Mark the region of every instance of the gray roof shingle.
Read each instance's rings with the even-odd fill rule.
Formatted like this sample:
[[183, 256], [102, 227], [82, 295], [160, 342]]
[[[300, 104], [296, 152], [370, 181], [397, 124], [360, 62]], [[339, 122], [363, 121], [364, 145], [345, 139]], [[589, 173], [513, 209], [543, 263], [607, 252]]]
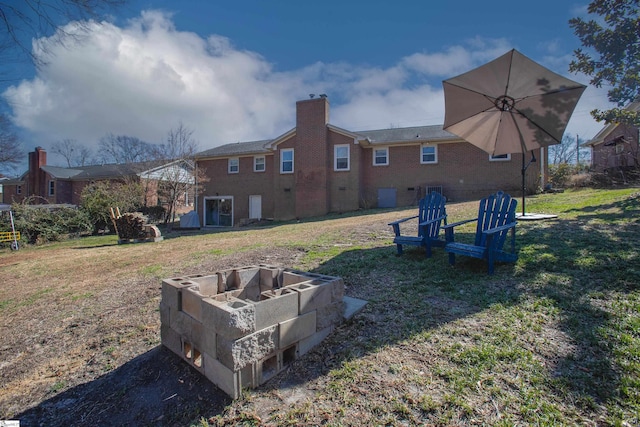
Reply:
[[425, 126], [402, 128], [395, 128], [353, 132], [369, 139], [372, 144], [380, 144], [399, 143], [413, 141], [426, 141], [459, 140], [460, 138], [444, 130], [442, 125], [434, 125], [430, 126]]
[[[368, 139], [372, 145], [384, 145], [396, 143], [400, 143], [424, 141], [435, 141], [460, 140], [460, 138], [444, 130], [442, 125], [434, 125], [430, 126], [421, 126], [415, 127], [360, 131], [351, 133]], [[227, 144], [197, 153], [195, 158], [220, 157], [224, 157], [253, 154], [270, 153], [271, 151], [267, 146], [274, 140], [260, 140], [262, 141], [240, 142]]]
[[262, 141], [240, 142], [227, 144], [204, 151], [196, 154], [196, 157], [200, 158], [207, 157], [220, 157], [248, 154], [270, 153], [271, 151], [266, 148], [266, 145], [272, 140], [260, 140]]

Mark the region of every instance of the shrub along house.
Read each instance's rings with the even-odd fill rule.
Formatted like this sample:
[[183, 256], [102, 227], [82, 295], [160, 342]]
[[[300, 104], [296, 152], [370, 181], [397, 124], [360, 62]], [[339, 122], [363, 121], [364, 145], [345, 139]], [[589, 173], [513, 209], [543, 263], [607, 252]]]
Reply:
[[[154, 206], [162, 203], [158, 190], [163, 180], [167, 177], [177, 177], [193, 182], [192, 164], [184, 165], [178, 162], [146, 162], [122, 164], [105, 164], [67, 168], [47, 165], [47, 152], [42, 148], [37, 146], [34, 151], [29, 153], [29, 170], [17, 179], [11, 179], [3, 181], [3, 203], [23, 202], [27, 199], [34, 203], [79, 205], [82, 191], [89, 184], [100, 181], [125, 182], [137, 182], [141, 184], [144, 191], [142, 203], [146, 206]], [[184, 195], [179, 202], [185, 206], [193, 205], [193, 193], [189, 192]], [[180, 175], [176, 174], [174, 169], [180, 169]]]
[[[232, 226], [245, 219], [271, 218], [281, 220], [319, 216], [332, 212], [342, 212], [374, 207], [397, 207], [413, 205], [428, 192], [436, 189], [453, 202], [483, 197], [500, 189], [515, 195], [520, 193], [522, 160], [521, 154], [516, 154], [493, 157], [469, 143], [443, 130], [441, 125], [353, 132], [329, 124], [329, 102], [325, 96], [296, 102], [296, 126], [276, 139], [228, 144], [198, 153], [195, 157], [197, 168], [205, 168], [209, 181], [201, 185], [197, 207], [203, 226]], [[535, 154], [538, 159], [537, 167], [528, 168], [526, 174], [527, 189], [534, 189], [544, 181], [547, 169], [545, 151], [540, 149]]]
[[[613, 173], [634, 167], [640, 166], [639, 159], [640, 161], [639, 129], [638, 127], [616, 123], [609, 123], [600, 130], [593, 139], [582, 144], [591, 148], [591, 162], [593, 170], [597, 172], [602, 172]], [[636, 112], [640, 111], [640, 102], [635, 102], [628, 105], [625, 109]]]

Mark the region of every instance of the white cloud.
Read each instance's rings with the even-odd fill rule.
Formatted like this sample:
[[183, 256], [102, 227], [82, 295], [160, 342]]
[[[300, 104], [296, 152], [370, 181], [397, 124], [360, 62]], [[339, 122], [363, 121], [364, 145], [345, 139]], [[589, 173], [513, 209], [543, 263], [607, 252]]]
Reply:
[[[254, 52], [238, 50], [229, 39], [215, 34], [205, 38], [193, 33], [176, 30], [169, 14], [148, 10], [122, 28], [109, 23], [90, 23], [92, 31], [79, 43], [67, 46], [53, 45], [49, 47], [53, 54], [35, 78], [11, 87], [3, 94], [12, 105], [15, 123], [30, 132], [36, 144], [46, 146], [67, 137], [93, 147], [106, 132], [134, 136], [150, 142], [161, 142], [168, 130], [180, 121], [193, 130], [202, 150], [230, 142], [274, 138], [295, 125], [295, 101], [306, 98], [310, 93], [330, 95], [332, 124], [351, 130], [359, 130], [441, 124], [444, 118], [444, 100], [441, 81], [474, 68], [505, 53], [512, 47], [505, 39], [472, 39], [437, 52], [420, 52], [398, 59], [397, 63], [387, 68], [338, 63], [315, 63], [296, 70], [276, 72], [266, 58]], [[590, 137], [602, 127], [590, 118], [587, 111], [603, 104], [602, 91], [588, 90], [571, 123], [573, 133]], [[560, 64], [558, 57], [549, 57], [547, 66], [566, 66]], [[72, 33], [77, 24], [71, 23], [64, 30]]]
[[[52, 56], [35, 78], [8, 89], [4, 94], [13, 107], [15, 123], [48, 142], [69, 137], [90, 145], [108, 132], [136, 136], [151, 142], [159, 142], [169, 129], [180, 121], [195, 131], [195, 136], [204, 147], [235, 141], [275, 135], [284, 127], [292, 123], [293, 105], [290, 101], [291, 95], [301, 92], [300, 81], [290, 77], [286, 79], [271, 70], [270, 64], [257, 54], [234, 49], [226, 38], [214, 35], [205, 40], [193, 33], [176, 31], [168, 16], [158, 12], [143, 12], [140, 18], [134, 20], [124, 29], [108, 23], [91, 23], [91, 32], [80, 42], [68, 46], [50, 45]], [[75, 23], [65, 26], [65, 31], [73, 32]]]

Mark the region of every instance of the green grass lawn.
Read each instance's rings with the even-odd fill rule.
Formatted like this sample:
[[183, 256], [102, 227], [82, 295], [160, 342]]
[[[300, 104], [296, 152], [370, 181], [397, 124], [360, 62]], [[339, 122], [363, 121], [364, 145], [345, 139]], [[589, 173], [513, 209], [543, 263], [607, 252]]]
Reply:
[[[105, 279], [121, 287], [123, 272], [131, 283], [149, 284], [147, 293], [159, 300], [158, 280], [177, 274], [200, 272], [208, 266], [252, 260], [272, 260], [275, 252], [293, 268], [343, 277], [347, 295], [369, 301], [362, 312], [341, 326], [321, 344], [263, 386], [228, 404], [221, 414], [193, 398], [188, 409], [167, 415], [165, 419], [193, 425], [353, 426], [358, 425], [456, 425], [527, 426], [589, 425], [640, 426], [640, 188], [612, 190], [583, 189], [528, 197], [527, 212], [558, 214], [558, 219], [518, 223], [516, 237], [519, 260], [512, 264], [497, 263], [495, 274], [488, 276], [484, 261], [457, 256], [455, 267], [449, 266], [446, 252], [437, 247], [429, 260], [420, 248], [410, 248], [397, 257], [389, 221], [414, 214], [415, 209], [379, 210], [325, 217], [312, 220], [167, 238], [158, 244], [116, 245], [114, 236], [89, 238], [24, 249], [18, 254], [0, 251], [0, 261], [6, 264], [4, 275], [47, 284], [22, 296], [0, 296], [0, 321], [14, 317], [16, 303], [22, 310], [37, 299], [69, 301], [69, 311], [110, 291], [94, 284], [76, 287], [56, 269], [67, 265], [57, 252], [78, 256], [72, 263], [80, 270], [103, 260], [99, 267]], [[158, 344], [157, 340], [146, 343], [150, 329], [160, 326], [156, 300], [139, 300], [138, 319], [114, 318], [114, 322], [145, 325], [145, 334], [132, 327], [125, 345], [134, 347], [138, 355]], [[478, 211], [476, 202], [448, 204], [449, 222], [470, 218]], [[116, 339], [95, 344], [114, 366], [128, 362], [117, 358], [123, 348]], [[90, 305], [83, 324], [87, 327], [103, 313], [98, 305]], [[48, 387], [57, 393], [70, 382], [64, 372]], [[472, 223], [456, 232], [456, 238], [470, 239], [475, 227]], [[44, 273], [60, 278], [57, 282], [42, 281]], [[46, 268], [38, 266], [51, 256]]]
[[[433, 259], [425, 260], [422, 250], [407, 251], [401, 258], [378, 240], [365, 241], [347, 231], [307, 243], [307, 256], [298, 267], [307, 268], [316, 265], [315, 271], [344, 277], [350, 295], [369, 300], [365, 313], [331, 338], [330, 344], [339, 350], [338, 362], [328, 370], [320, 388], [306, 404], [271, 414], [269, 421], [281, 425], [354, 425], [358, 420], [367, 425], [621, 425], [640, 425], [640, 194], [637, 189], [582, 190], [531, 197], [527, 200], [528, 212], [557, 213], [558, 220], [519, 223], [517, 231], [518, 263], [499, 265], [494, 276], [487, 276], [485, 263], [460, 257], [455, 267], [449, 267], [445, 252], [435, 249]], [[258, 419], [265, 421], [264, 414], [251, 402], [266, 392], [250, 391], [245, 401], [236, 402], [224, 415], [200, 422], [223, 424], [233, 421], [252, 425]], [[474, 216], [468, 207], [450, 221]], [[350, 247], [332, 245], [336, 242], [354, 244]]]

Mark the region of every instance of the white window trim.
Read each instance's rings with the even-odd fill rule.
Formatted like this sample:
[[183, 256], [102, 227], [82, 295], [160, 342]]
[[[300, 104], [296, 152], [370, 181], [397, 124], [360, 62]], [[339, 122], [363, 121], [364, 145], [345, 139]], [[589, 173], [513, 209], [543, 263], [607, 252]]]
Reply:
[[[438, 162], [438, 145], [436, 144], [430, 145], [432, 144], [422, 144], [420, 148], [420, 163], [423, 164], [437, 164]], [[424, 161], [423, 158], [423, 148], [425, 148], [426, 147], [433, 147], [434, 149], [434, 160], [432, 161]]]
[[[239, 173], [239, 158], [235, 157], [236, 158], [229, 158], [228, 161], [228, 173], [230, 174], [234, 174]], [[232, 168], [232, 161], [235, 161], [237, 169], [238, 170], [233, 171]]]
[[[350, 171], [350, 145], [348, 144], [336, 144], [338, 145], [334, 145], [334, 171]], [[346, 148], [347, 150], [347, 154], [346, 158], [347, 162], [347, 167], [345, 168], [338, 168], [338, 150], [341, 148]]]
[[[389, 165], [389, 147], [375, 147], [374, 149], [373, 147], [372, 158], [372, 162], [373, 166], [385, 166]], [[384, 150], [386, 153], [386, 159], [385, 163], [376, 163], [376, 150]]]
[[[288, 149], [281, 149], [280, 152], [280, 173], [283, 174], [293, 174], [295, 169], [295, 155], [293, 147]], [[292, 153], [291, 160], [292, 170], [290, 171], [284, 171], [283, 168], [284, 163], [283, 154], [286, 152], [290, 152]]]
[[53, 180], [49, 180], [48, 187], [48, 195], [50, 196], [54, 196], [55, 194], [55, 181]]
[[506, 157], [502, 158], [497, 158], [492, 155], [489, 155], [489, 161], [492, 162], [499, 162], [510, 161], [511, 159], [511, 154], [506, 154]]
[[22, 185], [17, 185], [16, 188], [16, 194], [22, 194]]
[[[254, 172], [265, 172], [266, 170], [266, 156], [254, 156]], [[263, 161], [262, 166], [263, 164], [263, 169], [259, 170], [257, 168], [257, 161], [258, 159], [262, 159]]]

